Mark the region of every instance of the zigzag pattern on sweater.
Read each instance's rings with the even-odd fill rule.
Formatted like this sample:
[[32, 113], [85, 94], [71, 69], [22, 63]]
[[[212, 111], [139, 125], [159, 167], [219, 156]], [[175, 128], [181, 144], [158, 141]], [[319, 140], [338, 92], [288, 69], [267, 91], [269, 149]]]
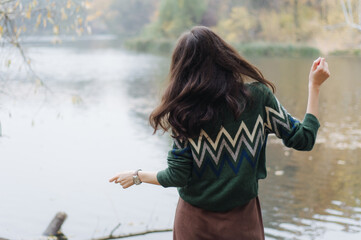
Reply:
[[[216, 167], [219, 163], [223, 152], [225, 148], [235, 163], [240, 159], [239, 155], [246, 156], [244, 150], [247, 149], [250, 154], [246, 159], [250, 157], [255, 158], [258, 150], [264, 144], [265, 138], [265, 133], [264, 135], [265, 128], [270, 132], [274, 132], [278, 137], [280, 136], [279, 127], [283, 127], [287, 131], [289, 131], [294, 127], [292, 126], [296, 120], [289, 121], [287, 112], [280, 104], [277, 99], [278, 111], [270, 107], [265, 106], [266, 117], [266, 121], [265, 123], [260, 115], [259, 115], [252, 131], [247, 128], [246, 124], [242, 121], [235, 136], [232, 138], [228, 131], [222, 126], [216, 137], [215, 141], [212, 140], [207, 133], [202, 129], [198, 138], [197, 143], [192, 139], [189, 139], [189, 143], [193, 146], [192, 155], [198, 167], [201, 168], [202, 165], [206, 156], [206, 151], [210, 156], [216, 165]], [[181, 147], [179, 143], [175, 143], [180, 147]], [[245, 148], [241, 148], [243, 144]]]
[[[292, 126], [290, 125], [287, 112], [286, 111], [280, 104], [277, 98], [274, 99], [276, 99], [279, 111], [277, 111], [274, 109], [270, 107], [265, 107], [266, 112], [266, 116], [267, 122], [265, 122], [265, 126], [270, 132], [274, 132], [278, 138], [279, 136], [280, 138], [280, 134], [278, 130], [277, 124], [283, 126], [286, 130], [290, 131]], [[275, 116], [271, 116], [271, 112], [273, 115]], [[279, 118], [283, 119], [281, 120], [277, 119]], [[274, 117], [277, 116], [278, 118]], [[292, 123], [294, 122], [293, 120]]]
[[[209, 154], [217, 166], [219, 162], [224, 148], [226, 149], [232, 158], [234, 162], [237, 162], [237, 160], [239, 156], [240, 151], [242, 150], [241, 146], [244, 145], [248, 150], [251, 153], [252, 157], [255, 157], [258, 146], [263, 144], [264, 141], [263, 126], [259, 129], [258, 133], [255, 138], [255, 142], [253, 144], [253, 139], [250, 139], [250, 141], [248, 141], [244, 134], [240, 134], [238, 143], [236, 146], [235, 151], [233, 151], [231, 146], [227, 142], [225, 138], [227, 138], [227, 134], [226, 137], [221, 139], [223, 140], [220, 143], [218, 151], [217, 150], [215, 155], [211, 148], [205, 140], [204, 142], [202, 150], [202, 151], [199, 157], [198, 158], [196, 153], [192, 151], [192, 153], [193, 157], [199, 168], [200, 168], [202, 164], [205, 157], [206, 152], [207, 150]], [[230, 139], [233, 140], [238, 140], [236, 139]]]
[[257, 159], [260, 152], [261, 146], [257, 149], [255, 157], [251, 157], [244, 148], [239, 155], [239, 161], [235, 162], [232, 160], [226, 155], [224, 156], [223, 161], [220, 162], [219, 166], [216, 166], [213, 161], [206, 157], [202, 165], [202, 168], [196, 169], [198, 168], [193, 168], [194, 173], [200, 178], [201, 178], [207, 168], [208, 165], [215, 174], [216, 176], [220, 176], [220, 175], [225, 164], [226, 163], [226, 161], [236, 175], [237, 174], [242, 164], [243, 160], [245, 160], [250, 164], [253, 169], [256, 167], [256, 160], [254, 159]]

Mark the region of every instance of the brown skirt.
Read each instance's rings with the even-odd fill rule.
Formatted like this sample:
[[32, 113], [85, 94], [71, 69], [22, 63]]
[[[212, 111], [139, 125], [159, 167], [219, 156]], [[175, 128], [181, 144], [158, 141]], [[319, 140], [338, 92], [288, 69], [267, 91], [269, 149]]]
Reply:
[[264, 240], [264, 229], [263, 225], [260, 205], [258, 197], [256, 197], [246, 204], [235, 208], [227, 212], [211, 212], [194, 206], [186, 202], [180, 198], [177, 206], [173, 231], [173, 239], [176, 240]]

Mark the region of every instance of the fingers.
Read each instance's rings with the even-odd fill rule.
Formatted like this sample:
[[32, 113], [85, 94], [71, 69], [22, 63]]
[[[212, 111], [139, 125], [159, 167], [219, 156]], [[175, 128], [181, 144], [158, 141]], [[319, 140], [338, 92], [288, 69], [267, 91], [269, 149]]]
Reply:
[[321, 57], [318, 58], [314, 61], [312, 66], [312, 70], [314, 70], [318, 67], [319, 63], [320, 65]]
[[116, 175], [110, 179], [109, 178], [109, 182], [111, 182], [116, 181], [119, 177], [119, 175]]
[[115, 182], [118, 183], [124, 188], [122, 189], [125, 189], [133, 185], [134, 184], [133, 181], [125, 180], [127, 179], [122, 179], [122, 180]]
[[328, 67], [328, 63], [326, 62], [324, 58], [321, 58], [320, 64], [318, 65], [317, 70], [317, 71], [327, 74], [329, 77], [330, 73]]
[[123, 188], [124, 189], [125, 189], [133, 185], [133, 183], [123, 183], [125, 184], [121, 184]]
[[123, 184], [128, 180], [124, 179], [118, 179], [114, 182], [117, 183]]
[[123, 188], [124, 189], [125, 189], [133, 185], [134, 184], [133, 179], [133, 172], [129, 171], [130, 172], [123, 172], [119, 173], [108, 180], [110, 181], [108, 182], [114, 182], [115, 184], [119, 183]]
[[320, 57], [314, 61], [312, 67], [312, 71], [317, 72], [315, 71], [319, 72], [319, 71], [330, 74], [328, 67], [328, 63], [326, 62], [325, 58]]
[[328, 63], [326, 61], [325, 63], [325, 67], [326, 73], [327, 71], [330, 76], [330, 72], [328, 67]]
[[319, 63], [318, 67], [323, 68], [325, 65], [325, 58], [321, 58], [320, 61], [320, 63]]

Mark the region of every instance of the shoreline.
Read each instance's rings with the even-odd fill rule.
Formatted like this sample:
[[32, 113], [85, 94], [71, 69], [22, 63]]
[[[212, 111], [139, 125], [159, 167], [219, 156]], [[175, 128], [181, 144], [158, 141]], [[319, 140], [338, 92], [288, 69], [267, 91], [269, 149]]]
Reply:
[[[251, 57], [317, 57], [322, 55], [326, 56], [349, 57], [361, 57], [361, 49], [336, 49], [326, 53], [321, 52], [321, 50], [312, 46], [303, 44], [287, 43], [261, 42], [250, 42], [246, 43], [229, 43], [244, 56]], [[135, 38], [124, 40], [123, 46], [127, 49], [138, 52], [151, 53], [165, 55], [171, 54], [172, 51], [176, 44], [176, 40], [164, 38], [154, 39]]]

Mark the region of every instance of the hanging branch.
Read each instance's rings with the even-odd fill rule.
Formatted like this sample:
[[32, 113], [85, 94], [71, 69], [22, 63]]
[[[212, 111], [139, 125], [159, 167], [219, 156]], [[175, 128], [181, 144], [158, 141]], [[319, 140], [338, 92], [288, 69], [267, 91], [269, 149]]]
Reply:
[[[31, 30], [36, 31], [41, 24], [46, 31], [52, 31], [54, 36], [59, 35], [60, 31], [65, 33], [65, 26], [64, 29], [59, 25], [62, 24], [66, 26], [67, 32], [72, 31], [80, 35], [86, 30], [90, 33], [89, 21], [83, 17], [87, 15], [85, 14], [85, 10], [88, 6], [88, 0], [37, 0], [25, 2], [18, 0], [0, 0], [0, 43], [2, 47], [8, 44], [12, 45], [19, 53], [29, 73], [37, 84], [52, 92], [35, 72], [32, 66], [30, 59], [26, 54], [21, 43], [20, 36], [31, 27]], [[37, 14], [37, 18], [33, 19], [35, 14]], [[11, 62], [9, 59], [9, 61], [8, 66]]]
[[32, 68], [31, 62], [29, 58], [25, 53], [18, 39], [18, 35], [15, 31], [14, 33], [15, 25], [13, 21], [9, 16], [9, 13], [3, 12], [4, 22], [4, 26], [6, 26], [6, 32], [7, 42], [14, 46], [18, 51], [20, 54], [30, 73], [36, 80], [36, 82], [52, 93], [51, 89], [45, 84]]

